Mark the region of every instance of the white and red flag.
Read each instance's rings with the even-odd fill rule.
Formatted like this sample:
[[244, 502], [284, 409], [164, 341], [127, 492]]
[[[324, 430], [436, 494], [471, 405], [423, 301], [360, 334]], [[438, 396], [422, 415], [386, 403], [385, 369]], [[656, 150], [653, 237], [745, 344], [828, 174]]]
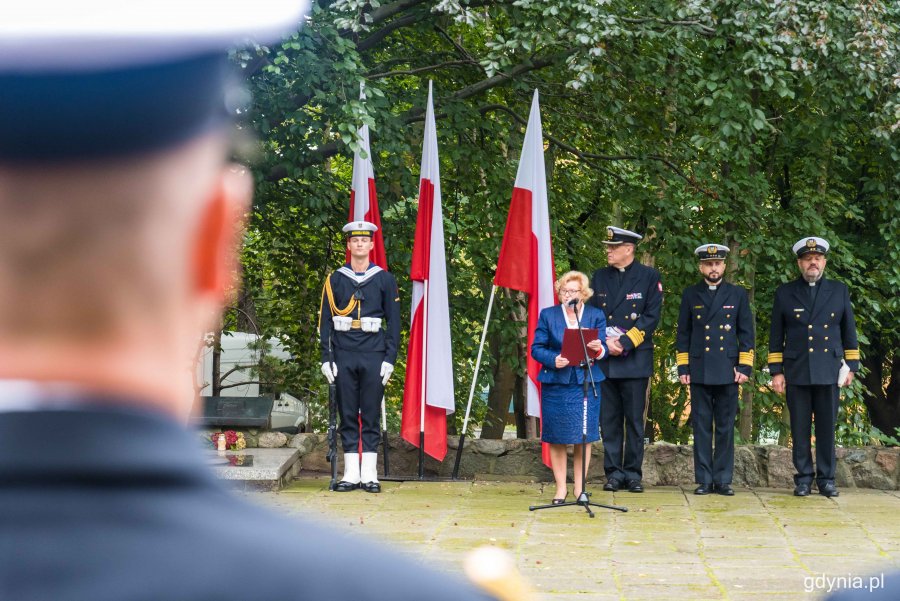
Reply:
[[[557, 300], [554, 291], [555, 274], [551, 242], [542, 132], [537, 89], [535, 90], [516, 178], [494, 281], [495, 285], [522, 291], [528, 295], [527, 346], [527, 415], [540, 417], [540, 384], [537, 379], [541, 366], [531, 355], [531, 346], [541, 309], [556, 304]], [[544, 462], [549, 465], [548, 447], [544, 445]]]
[[455, 406], [447, 281], [437, 140], [432, 98], [432, 85], [429, 81], [418, 203], [418, 211], [410, 275], [413, 285], [411, 314], [412, 320], [408, 350], [402, 414], [401, 434], [404, 439], [418, 447], [424, 431], [425, 452], [441, 462], [447, 453], [447, 415], [454, 412]]
[[[371, 151], [369, 141], [369, 133], [368, 126], [364, 124], [358, 129], [358, 138], [359, 148], [354, 154], [351, 189], [350, 209], [348, 221], [367, 221], [379, 227], [373, 236], [374, 247], [370, 254], [369, 261], [387, 271], [387, 265], [383, 234], [378, 206]], [[360, 99], [365, 101], [365, 93], [361, 86]], [[349, 263], [349, 249], [346, 254], [346, 259]]]

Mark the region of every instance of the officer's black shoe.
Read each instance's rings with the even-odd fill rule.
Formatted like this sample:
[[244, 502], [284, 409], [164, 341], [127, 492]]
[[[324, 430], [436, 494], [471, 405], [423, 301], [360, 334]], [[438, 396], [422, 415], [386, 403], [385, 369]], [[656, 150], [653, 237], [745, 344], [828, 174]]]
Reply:
[[734, 496], [734, 491], [731, 485], [727, 484], [714, 484], [714, 491], [720, 495], [727, 496]]
[[800, 483], [795, 486], [794, 492], [794, 496], [804, 497], [810, 495], [810, 485], [806, 483]]
[[360, 486], [359, 484], [341, 480], [335, 486], [335, 492], [348, 492], [356, 489]]
[[701, 483], [694, 491], [694, 495], [706, 495], [710, 494], [713, 490], [713, 486], [710, 484], [705, 484]]
[[381, 493], [381, 488], [380, 483], [376, 481], [365, 483], [360, 483], [360, 487], [366, 492], [371, 493]]
[[640, 480], [636, 479], [632, 479], [627, 481], [626, 485], [629, 492], [636, 493], [641, 493], [645, 491]]
[[612, 478], [607, 480], [606, 484], [602, 487], [604, 491], [615, 492], [621, 488], [622, 484], [621, 480], [614, 478]]
[[839, 496], [839, 492], [833, 482], [828, 482], [823, 485], [818, 485], [819, 492], [820, 494], [829, 498]]

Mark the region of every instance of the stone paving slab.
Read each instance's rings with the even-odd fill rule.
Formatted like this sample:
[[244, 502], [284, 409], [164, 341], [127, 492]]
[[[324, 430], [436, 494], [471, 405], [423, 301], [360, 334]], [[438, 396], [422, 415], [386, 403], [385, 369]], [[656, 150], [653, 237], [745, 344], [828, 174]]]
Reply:
[[228, 482], [231, 486], [239, 489], [271, 491], [278, 490], [296, 475], [298, 466], [299, 450], [291, 448], [250, 448], [239, 451], [206, 451], [206, 458], [217, 478]]
[[500, 482], [383, 482], [383, 494], [327, 492], [328, 479], [311, 477], [296, 480], [279, 492], [247, 492], [245, 496], [287, 514], [301, 514], [358, 534], [388, 542], [413, 557], [445, 571], [458, 572], [467, 553], [476, 546], [487, 544], [506, 548], [513, 554], [522, 575], [532, 583], [541, 601], [712, 599], [717, 600], [813, 600], [825, 597], [820, 577], [864, 577], [900, 567], [900, 498], [896, 491], [846, 490], [836, 499], [793, 497], [790, 490], [739, 488], [735, 497], [699, 496], [679, 487], [649, 487], [644, 494], [594, 492], [592, 501], [628, 506], [628, 513], [596, 508], [593, 520], [579, 506], [530, 512], [528, 506], [549, 502], [553, 489], [538, 483]]

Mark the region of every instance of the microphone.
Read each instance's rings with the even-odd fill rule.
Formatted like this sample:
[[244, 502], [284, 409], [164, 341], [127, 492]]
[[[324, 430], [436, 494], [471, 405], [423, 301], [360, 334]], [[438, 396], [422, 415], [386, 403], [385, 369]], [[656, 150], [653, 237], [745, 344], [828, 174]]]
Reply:
[[573, 307], [577, 307], [580, 301], [578, 298], [573, 298], [566, 303], [566, 306]]

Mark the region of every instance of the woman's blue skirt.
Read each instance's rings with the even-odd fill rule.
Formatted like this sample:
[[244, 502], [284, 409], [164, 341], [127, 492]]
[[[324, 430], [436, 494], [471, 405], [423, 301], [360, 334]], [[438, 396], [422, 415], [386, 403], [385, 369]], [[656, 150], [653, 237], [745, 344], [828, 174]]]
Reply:
[[[582, 443], [583, 423], [583, 388], [581, 384], [562, 384], [542, 383], [541, 392], [542, 431], [541, 438], [543, 442], [554, 444], [578, 444]], [[596, 382], [596, 397], [589, 386], [588, 390], [586, 442], [594, 442], [600, 439], [599, 417], [600, 407], [600, 383]]]

